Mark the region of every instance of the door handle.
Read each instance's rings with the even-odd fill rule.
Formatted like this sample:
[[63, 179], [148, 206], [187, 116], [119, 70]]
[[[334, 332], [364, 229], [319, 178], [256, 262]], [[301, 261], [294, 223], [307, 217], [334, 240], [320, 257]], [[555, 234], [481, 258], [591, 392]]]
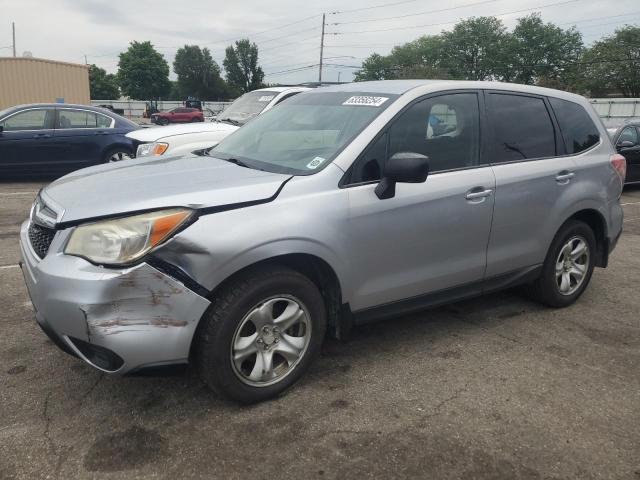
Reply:
[[563, 185], [568, 184], [575, 175], [575, 174], [576, 173], [565, 170], [558, 173], [555, 178], [556, 182]]
[[466, 194], [465, 198], [468, 200], [476, 200], [483, 199], [490, 196], [494, 190], [490, 189], [484, 189], [484, 187], [476, 187], [476, 188], [469, 190]]
[[52, 136], [49, 134], [36, 134], [32, 137], [37, 139], [42, 138], [49, 138]]

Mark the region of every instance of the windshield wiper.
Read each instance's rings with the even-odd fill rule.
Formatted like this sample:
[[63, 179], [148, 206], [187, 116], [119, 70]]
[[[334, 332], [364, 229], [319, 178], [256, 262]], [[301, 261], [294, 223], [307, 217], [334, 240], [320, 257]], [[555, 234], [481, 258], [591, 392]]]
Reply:
[[239, 159], [233, 158], [227, 158], [215, 157], [215, 158], [235, 164], [242, 167], [249, 168], [254, 168]]
[[240, 122], [237, 121], [230, 118], [221, 118], [223, 119], [218, 119], [218, 122], [221, 122], [228, 123], [235, 126], [240, 126]]

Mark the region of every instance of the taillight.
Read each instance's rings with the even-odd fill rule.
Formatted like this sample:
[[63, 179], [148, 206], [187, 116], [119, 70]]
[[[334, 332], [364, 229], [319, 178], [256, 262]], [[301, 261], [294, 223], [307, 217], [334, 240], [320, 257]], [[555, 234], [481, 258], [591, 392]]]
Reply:
[[619, 176], [623, 185], [625, 180], [626, 174], [626, 161], [625, 157], [619, 154], [614, 154], [610, 156], [610, 162], [613, 168]]

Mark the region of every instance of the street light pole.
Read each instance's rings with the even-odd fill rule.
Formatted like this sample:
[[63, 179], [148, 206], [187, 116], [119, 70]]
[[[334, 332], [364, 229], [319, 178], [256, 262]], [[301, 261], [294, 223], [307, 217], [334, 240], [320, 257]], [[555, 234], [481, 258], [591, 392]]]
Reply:
[[325, 20], [326, 14], [323, 13], [322, 20], [322, 30], [321, 37], [320, 52], [319, 71], [318, 82], [321, 83], [322, 81], [323, 59], [324, 42], [325, 32]]
[[13, 57], [16, 57], [16, 49], [15, 30], [15, 22], [12, 22], [12, 43]]

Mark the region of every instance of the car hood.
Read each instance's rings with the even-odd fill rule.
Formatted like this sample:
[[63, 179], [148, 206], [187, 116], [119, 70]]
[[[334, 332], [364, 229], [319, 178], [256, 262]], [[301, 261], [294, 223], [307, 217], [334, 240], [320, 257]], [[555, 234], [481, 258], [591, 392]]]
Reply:
[[201, 122], [194, 123], [161, 127], [156, 127], [144, 128], [130, 132], [125, 136], [139, 142], [145, 143], [157, 141], [162, 138], [175, 135], [180, 135], [192, 133], [211, 132], [224, 132], [231, 133], [240, 127], [224, 123]]
[[282, 185], [292, 176], [246, 168], [214, 157], [189, 155], [181, 157], [155, 158], [140, 160], [130, 160], [102, 165], [79, 170], [59, 179], [43, 189], [41, 195], [44, 202], [55, 210], [63, 212], [57, 221], [64, 223], [99, 217], [116, 215], [137, 211], [181, 206], [193, 208], [226, 207], [248, 202], [265, 201], [275, 197]]

